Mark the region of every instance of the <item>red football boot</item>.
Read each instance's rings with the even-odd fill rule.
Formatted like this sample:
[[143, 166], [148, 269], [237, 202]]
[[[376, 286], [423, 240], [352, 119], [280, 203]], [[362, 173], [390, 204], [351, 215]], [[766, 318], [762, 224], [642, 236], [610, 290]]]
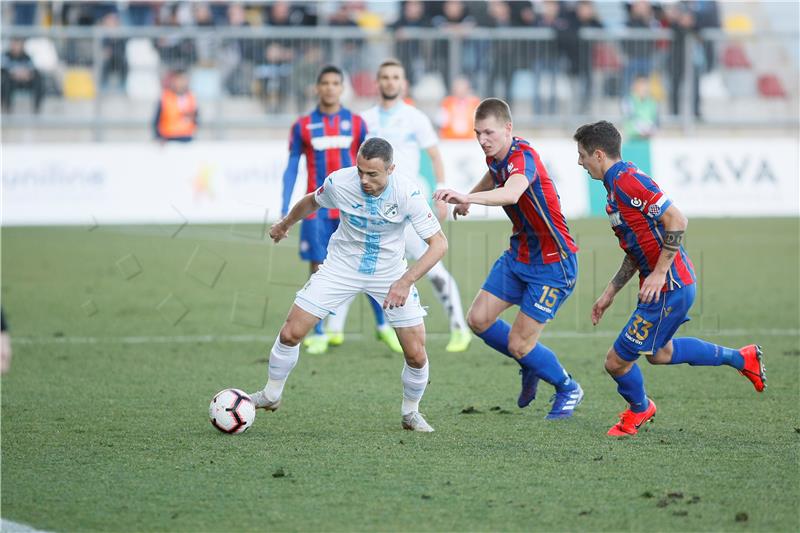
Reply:
[[766, 387], [766, 381], [765, 368], [762, 363], [762, 348], [758, 345], [753, 344], [742, 348], [738, 351], [744, 359], [744, 368], [738, 372], [747, 378], [753, 385], [757, 392], [763, 392]]
[[652, 420], [656, 413], [656, 404], [650, 399], [648, 407], [644, 412], [636, 413], [628, 409], [619, 414], [621, 420], [606, 433], [610, 436], [632, 436], [637, 434], [640, 427], [647, 422]]

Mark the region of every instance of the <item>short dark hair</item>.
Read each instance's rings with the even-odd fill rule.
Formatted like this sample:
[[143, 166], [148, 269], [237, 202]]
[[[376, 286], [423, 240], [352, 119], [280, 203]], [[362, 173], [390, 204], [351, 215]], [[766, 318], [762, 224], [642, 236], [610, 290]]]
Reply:
[[504, 100], [497, 98], [487, 98], [480, 102], [475, 112], [475, 119], [478, 120], [487, 119], [490, 115], [505, 123], [512, 121], [511, 113], [509, 105]]
[[326, 74], [333, 73], [339, 76], [340, 81], [344, 82], [344, 75], [342, 70], [338, 67], [334, 65], [326, 65], [320, 70], [317, 77], [316, 82], [318, 85], [322, 80], [323, 76]]
[[358, 153], [363, 157], [368, 160], [379, 158], [384, 161], [387, 168], [393, 161], [393, 149], [390, 143], [382, 138], [374, 137], [366, 140], [361, 146]]
[[572, 138], [585, 150], [590, 153], [598, 149], [603, 151], [609, 157], [618, 159], [621, 155], [621, 135], [615, 126], [607, 121], [600, 121], [593, 123], [584, 125], [578, 128]]

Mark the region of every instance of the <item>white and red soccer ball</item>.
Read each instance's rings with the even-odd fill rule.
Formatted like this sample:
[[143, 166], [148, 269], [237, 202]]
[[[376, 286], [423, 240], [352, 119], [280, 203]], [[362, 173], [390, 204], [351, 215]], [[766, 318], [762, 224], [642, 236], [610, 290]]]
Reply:
[[221, 391], [214, 396], [209, 407], [209, 415], [211, 424], [221, 432], [229, 434], [236, 434], [243, 433], [251, 427], [255, 418], [255, 406], [249, 395], [240, 389], [229, 388]]

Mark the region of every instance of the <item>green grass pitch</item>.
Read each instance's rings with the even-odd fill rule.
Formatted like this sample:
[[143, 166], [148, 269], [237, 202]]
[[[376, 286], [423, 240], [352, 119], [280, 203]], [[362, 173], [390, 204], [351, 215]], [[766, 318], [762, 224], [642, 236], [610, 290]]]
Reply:
[[[570, 225], [581, 246], [578, 288], [542, 337], [584, 387], [587, 398], [571, 420], [545, 422], [550, 387], [540, 386], [539, 398], [526, 410], [516, 408], [519, 379], [516, 365], [476, 341], [466, 354], [446, 354], [446, 324], [426, 280], [418, 283], [423, 301], [430, 306], [428, 325], [431, 381], [421, 407], [437, 432], [416, 435], [400, 430], [401, 359], [373, 340], [370, 312], [361, 297], [352, 308], [346, 344], [319, 357], [303, 354], [288, 383], [280, 412], [258, 414], [254, 427], [240, 437], [219, 434], [206, 419], [211, 395], [227, 386], [252, 391], [265, 384], [267, 353], [297, 290], [307, 278], [307, 266], [296, 257], [297, 235], [277, 246], [262, 239], [264, 228], [253, 226], [6, 228], [2, 229], [2, 300], [13, 331], [13, 369], [2, 379], [2, 517], [48, 530], [179, 531], [268, 530], [272, 531], [649, 530], [797, 531], [800, 526], [799, 312], [798, 219], [690, 220], [687, 247], [701, 279], [691, 321], [679, 332], [735, 347], [754, 341], [764, 346], [770, 386], [761, 396], [731, 368], [657, 367], [642, 363], [648, 391], [660, 407], [655, 423], [634, 439], [612, 440], [604, 434], [624, 406], [603, 366], [605, 352], [631, 310], [635, 297], [633, 281], [596, 330], [589, 323], [590, 306], [623, 258], [605, 220], [576, 220]], [[507, 246], [508, 222], [457, 222], [446, 225], [451, 247], [447, 260], [467, 307], [496, 257]]]

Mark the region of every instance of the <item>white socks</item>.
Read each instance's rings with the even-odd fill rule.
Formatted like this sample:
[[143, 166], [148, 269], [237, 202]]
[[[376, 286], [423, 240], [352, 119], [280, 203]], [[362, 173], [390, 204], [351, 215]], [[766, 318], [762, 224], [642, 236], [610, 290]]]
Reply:
[[459, 289], [456, 281], [440, 261], [426, 274], [434, 289], [434, 293], [449, 317], [450, 325], [451, 330], [459, 329], [467, 332], [467, 326], [463, 312]]
[[401, 375], [403, 386], [403, 400], [401, 410], [401, 415], [406, 415], [419, 410], [419, 403], [425, 391], [429, 378], [429, 366], [427, 360], [425, 365], [420, 369], [413, 368], [404, 363], [404, 367]]
[[269, 362], [268, 381], [264, 391], [266, 398], [271, 402], [277, 401], [281, 395], [286, 381], [290, 373], [298, 361], [299, 353], [299, 345], [294, 347], [283, 345], [277, 337], [270, 353]]
[[333, 313], [328, 316], [326, 326], [325, 328], [326, 332], [337, 333], [341, 333], [344, 331], [346, 319], [348, 314], [349, 309], [354, 299], [353, 297], [339, 306]]

